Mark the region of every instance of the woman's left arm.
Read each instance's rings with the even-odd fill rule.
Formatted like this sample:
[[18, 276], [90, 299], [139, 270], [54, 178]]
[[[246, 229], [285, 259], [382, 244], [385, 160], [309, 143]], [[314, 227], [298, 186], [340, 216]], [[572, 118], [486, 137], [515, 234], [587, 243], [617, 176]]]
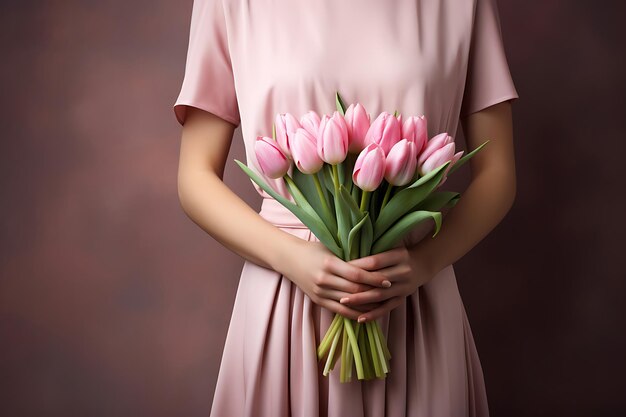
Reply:
[[461, 120], [468, 148], [471, 151], [489, 138], [489, 143], [469, 160], [471, 175], [471, 182], [455, 206], [447, 212], [439, 232], [435, 238], [424, 238], [411, 247], [402, 246], [391, 250], [350, 261], [359, 267], [370, 270], [378, 270], [386, 275], [392, 284], [390, 288], [378, 288], [351, 295], [344, 303], [350, 305], [384, 301], [380, 306], [362, 315], [367, 322], [373, 320], [401, 304], [403, 298], [416, 291], [418, 287], [428, 282], [444, 268], [460, 259], [482, 240], [503, 218], [511, 208], [516, 194], [516, 183], [511, 102], [505, 101], [471, 114]]

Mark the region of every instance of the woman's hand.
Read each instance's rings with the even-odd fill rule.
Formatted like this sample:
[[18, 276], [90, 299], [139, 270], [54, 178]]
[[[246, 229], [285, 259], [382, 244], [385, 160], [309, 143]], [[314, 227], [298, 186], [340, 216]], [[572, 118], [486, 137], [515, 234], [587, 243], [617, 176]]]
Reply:
[[276, 265], [275, 269], [296, 284], [313, 302], [334, 312], [355, 320], [363, 313], [381, 307], [381, 302], [363, 302], [353, 306], [349, 306], [339, 303], [340, 298], [351, 297], [356, 293], [384, 288], [383, 282], [387, 279], [385, 275], [376, 271], [368, 271], [344, 261], [331, 252], [323, 243], [315, 241], [308, 241], [296, 237], [292, 240], [288, 241], [289, 255], [281, 257], [280, 265]]
[[404, 299], [433, 278], [435, 274], [431, 265], [423, 261], [415, 247], [400, 246], [377, 254], [349, 261], [348, 264], [374, 272], [382, 273], [393, 284], [387, 288], [374, 288], [348, 295], [340, 300], [341, 304], [355, 309], [364, 304], [379, 303], [378, 307], [364, 313], [357, 318], [361, 322], [372, 321], [399, 306]]

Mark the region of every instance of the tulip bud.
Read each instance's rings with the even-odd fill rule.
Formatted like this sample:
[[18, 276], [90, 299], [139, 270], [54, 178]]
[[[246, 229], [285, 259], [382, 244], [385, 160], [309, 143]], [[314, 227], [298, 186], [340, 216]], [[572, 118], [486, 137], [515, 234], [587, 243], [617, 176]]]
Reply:
[[366, 113], [365, 109], [359, 102], [356, 105], [352, 104], [347, 108], [344, 117], [347, 123], [349, 142], [348, 151], [352, 153], [359, 153], [368, 145], [365, 141], [365, 136], [370, 126], [370, 115]]
[[418, 166], [423, 164], [425, 160], [431, 156], [433, 152], [445, 146], [450, 143], [454, 143], [454, 139], [445, 132], [437, 135], [430, 139], [426, 144], [423, 150], [418, 156]]
[[361, 151], [356, 160], [352, 176], [353, 182], [357, 186], [364, 191], [373, 191], [379, 186], [383, 179], [385, 170], [385, 154], [382, 148], [375, 143], [371, 143]]
[[313, 174], [320, 170], [324, 162], [319, 156], [317, 152], [317, 138], [304, 128], [297, 128], [292, 144], [292, 156], [295, 164], [299, 171], [306, 174]]
[[314, 110], [310, 110], [300, 118], [300, 125], [310, 133], [316, 137], [317, 137], [319, 129], [320, 121], [320, 117]]
[[416, 173], [417, 159], [417, 148], [415, 143], [407, 139], [403, 139], [392, 147], [385, 159], [385, 179], [391, 184], [397, 186], [401, 186], [410, 182], [414, 177]]
[[423, 116], [411, 116], [403, 123], [402, 128], [402, 138], [406, 138], [416, 144], [417, 151], [418, 155], [424, 148], [428, 140], [427, 135], [427, 122], [426, 117], [422, 115]]
[[285, 155], [289, 158], [291, 158], [291, 142], [295, 133], [295, 130], [301, 126], [296, 117], [289, 113], [277, 114], [275, 119], [276, 141]]
[[464, 151], [458, 151], [452, 158], [450, 163], [446, 169], [442, 178], [442, 179], [438, 185], [440, 187], [447, 179], [447, 175], [452, 166], [459, 160]]
[[443, 146], [443, 147], [436, 150], [421, 164], [418, 165], [418, 171], [420, 175], [424, 175], [432, 171], [447, 162], [451, 160], [454, 155], [455, 149], [455, 145], [453, 142]]
[[256, 158], [263, 174], [268, 177], [274, 179], [283, 177], [287, 172], [291, 164], [278, 145], [272, 138], [261, 136], [257, 136], [254, 147]]
[[387, 155], [392, 146], [396, 144], [401, 138], [401, 125], [398, 119], [388, 112], [382, 112], [371, 125], [366, 134], [365, 142], [368, 144], [374, 143], [378, 144], [386, 155]]
[[346, 121], [342, 115], [336, 110], [331, 117], [324, 115], [321, 121], [317, 138], [317, 151], [320, 158], [327, 163], [334, 165], [338, 164], [344, 161], [347, 155], [348, 149], [348, 133]]

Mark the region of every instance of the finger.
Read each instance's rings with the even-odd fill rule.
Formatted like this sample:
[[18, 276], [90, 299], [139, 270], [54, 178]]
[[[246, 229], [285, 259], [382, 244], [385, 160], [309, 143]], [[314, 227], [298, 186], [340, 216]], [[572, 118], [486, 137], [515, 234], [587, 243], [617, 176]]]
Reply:
[[336, 290], [323, 287], [319, 287], [316, 291], [316, 293], [319, 297], [329, 299], [336, 301], [338, 301], [342, 299], [351, 295], [351, 293]]
[[354, 266], [370, 271], [378, 270], [385, 267], [394, 265], [402, 260], [402, 251], [406, 249], [402, 247], [392, 249], [376, 254], [363, 257], [348, 261], [347, 263]]
[[352, 308], [361, 312], [362, 313], [368, 312], [375, 309], [376, 308], [380, 307], [385, 302], [381, 302], [377, 303], [372, 303], [362, 304], [351, 306]]
[[340, 277], [353, 282], [370, 285], [372, 286], [385, 288], [386, 286], [382, 283], [387, 280], [386, 276], [378, 272], [368, 271], [344, 261], [336, 257], [334, 257], [329, 263], [327, 270]]
[[387, 300], [384, 304], [377, 308], [361, 315], [357, 318], [357, 322], [364, 323], [368, 321], [372, 321], [401, 305], [402, 302], [405, 297], [403, 296], [397, 296]]
[[340, 303], [346, 305], [352, 306], [360, 304], [379, 302], [387, 300], [391, 298], [400, 294], [400, 290], [397, 286], [387, 289], [383, 289], [375, 288], [367, 291], [354, 294], [349, 294], [344, 297], [339, 299]]
[[318, 304], [323, 307], [348, 318], [355, 320], [363, 313], [359, 311], [343, 305], [335, 301], [323, 298], [321, 298]]
[[341, 291], [350, 294], [369, 290], [376, 287], [370, 285], [357, 283], [333, 274], [334, 273], [327, 273], [317, 280], [316, 284], [320, 287]]
[[394, 265], [382, 268], [376, 271], [385, 275], [390, 282], [397, 287], [397, 284], [404, 282], [408, 280], [410, 275], [410, 267], [405, 263], [394, 264]]

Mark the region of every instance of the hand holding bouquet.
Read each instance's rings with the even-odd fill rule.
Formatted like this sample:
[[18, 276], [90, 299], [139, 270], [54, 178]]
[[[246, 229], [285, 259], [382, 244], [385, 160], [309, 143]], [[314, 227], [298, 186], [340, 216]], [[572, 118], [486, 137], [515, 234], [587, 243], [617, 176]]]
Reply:
[[[463, 151], [455, 152], [455, 140], [445, 132], [428, 139], [425, 116], [411, 116], [403, 121], [401, 115], [382, 112], [372, 123], [362, 104], [352, 104], [346, 109], [341, 97], [336, 93], [337, 112], [321, 117], [311, 110], [299, 119], [289, 113], [276, 115], [272, 137], [258, 136], [255, 145], [255, 154], [261, 171], [269, 178], [284, 180], [294, 203], [278, 193], [242, 162], [234, 160], [254, 182], [298, 217], [325, 246], [337, 256], [346, 261], [390, 250], [409, 232], [421, 222], [432, 219], [435, 227], [434, 238], [440, 229], [442, 217], [440, 210], [454, 205], [460, 197], [460, 193], [438, 190], [450, 174], [482, 148], [488, 140], [462, 158]], [[340, 382], [351, 381], [353, 363], [359, 379], [384, 378], [389, 371], [390, 352], [379, 324], [375, 321], [362, 324], [337, 313], [317, 350], [319, 360], [326, 358], [323, 374], [328, 375], [341, 355]], [[293, 175], [287, 174], [293, 165]]]

